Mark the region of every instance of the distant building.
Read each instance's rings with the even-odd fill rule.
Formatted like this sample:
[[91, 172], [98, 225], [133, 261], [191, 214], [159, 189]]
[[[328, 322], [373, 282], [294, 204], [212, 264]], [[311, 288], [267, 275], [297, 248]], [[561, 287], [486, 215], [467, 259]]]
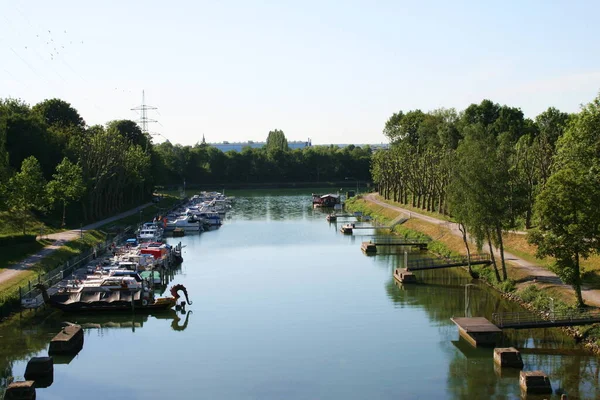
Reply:
[[[231, 142], [225, 141], [221, 143], [208, 143], [208, 145], [216, 148], [224, 152], [231, 151], [241, 152], [244, 147], [261, 148], [265, 146], [267, 142], [256, 142], [252, 141], [242, 142]], [[289, 141], [288, 146], [291, 150], [300, 149], [313, 146], [310, 138], [308, 141]], [[389, 148], [389, 144], [382, 143], [380, 144], [353, 144], [354, 146], [363, 148], [366, 146], [370, 146], [373, 151]], [[331, 144], [340, 148], [348, 147], [351, 144]], [[318, 145], [319, 146], [332, 146], [328, 144]], [[204, 143], [204, 136], [203, 139], [203, 144]]]
[[[256, 142], [252, 141], [242, 142], [229, 142], [225, 141], [221, 143], [208, 143], [208, 145], [216, 148], [224, 152], [231, 151], [241, 152], [245, 147], [257, 148], [261, 148], [265, 146], [267, 142]], [[297, 149], [301, 149], [312, 146], [311, 140], [309, 138], [308, 141], [288, 141], [288, 147], [292, 150]]]

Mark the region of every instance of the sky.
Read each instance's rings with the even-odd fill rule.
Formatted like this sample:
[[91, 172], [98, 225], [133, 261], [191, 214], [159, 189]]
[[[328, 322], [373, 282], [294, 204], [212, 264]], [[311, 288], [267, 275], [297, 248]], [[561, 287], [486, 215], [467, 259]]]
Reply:
[[32, 105], [48, 98], [61, 98], [77, 109], [88, 125], [102, 124], [115, 119], [139, 119], [139, 114], [131, 110], [142, 103], [142, 90], [147, 104], [158, 108], [147, 116], [159, 122], [148, 125], [155, 141], [193, 145], [205, 137], [207, 142], [264, 141], [270, 130], [282, 129], [289, 141], [311, 139], [313, 144], [348, 143], [360, 144], [388, 142], [382, 132], [385, 122], [395, 112], [416, 109], [427, 111], [443, 107], [461, 110], [484, 99], [522, 109], [526, 117], [532, 118], [551, 106], [573, 113], [596, 97], [600, 90], [600, 1], [402, 1], [309, 1], [227, 1], [78, 1], [0, 0], [0, 98], [18, 98]]

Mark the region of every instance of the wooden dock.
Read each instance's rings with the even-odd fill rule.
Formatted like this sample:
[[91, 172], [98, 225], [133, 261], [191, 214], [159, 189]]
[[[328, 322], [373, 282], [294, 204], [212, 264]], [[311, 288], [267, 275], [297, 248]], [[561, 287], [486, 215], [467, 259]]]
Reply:
[[465, 317], [450, 318], [457, 326], [459, 330], [459, 334], [475, 347], [482, 346], [494, 346], [497, 342], [502, 329], [498, 327], [485, 318], [481, 317], [473, 317], [471, 318]]
[[399, 246], [412, 247], [419, 248], [419, 250], [426, 250], [428, 245], [428, 241], [423, 240], [409, 239], [393, 239], [389, 240], [383, 239], [376, 239], [366, 242], [361, 243], [361, 250], [368, 254], [372, 254], [377, 252], [377, 246]]
[[[458, 257], [438, 258], [412, 260], [408, 262], [407, 270], [411, 271], [426, 270], [467, 266], [469, 263], [467, 257], [462, 256]], [[490, 256], [486, 254], [471, 256], [470, 260], [470, 265], [487, 265], [491, 264]]]
[[591, 310], [581, 309], [579, 310], [574, 310], [555, 312], [548, 312], [543, 314], [528, 312], [502, 313], [494, 313], [492, 316], [492, 322], [501, 329], [529, 329], [587, 325], [600, 323], [600, 311], [596, 310]]

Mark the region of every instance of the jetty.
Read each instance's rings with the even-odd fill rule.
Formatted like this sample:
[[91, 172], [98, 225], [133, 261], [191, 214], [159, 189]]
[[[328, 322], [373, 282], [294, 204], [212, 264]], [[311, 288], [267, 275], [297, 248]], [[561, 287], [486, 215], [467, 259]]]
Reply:
[[473, 255], [469, 258], [465, 256], [432, 258], [411, 260], [407, 264], [406, 268], [408, 271], [429, 270], [456, 267], [460, 267], [469, 265], [487, 265], [491, 264], [491, 257], [487, 254], [481, 254], [479, 255]]
[[498, 338], [502, 331], [501, 329], [483, 317], [474, 317], [470, 318], [466, 317], [457, 317], [450, 320], [457, 325], [460, 335], [472, 345], [475, 347], [482, 346], [494, 346], [497, 342]]
[[361, 250], [368, 254], [377, 253], [377, 246], [391, 246], [410, 247], [417, 248], [420, 250], [426, 250], [429, 242], [428, 240], [415, 239], [399, 238], [381, 238], [377, 239], [373, 239], [367, 242], [363, 242], [361, 245]]
[[575, 309], [575, 310], [549, 312], [541, 314], [526, 312], [498, 313], [492, 314], [492, 322], [498, 327], [502, 329], [527, 329], [556, 327], [575, 326], [587, 325], [600, 323], [600, 310]]
[[349, 223], [344, 225], [340, 228], [340, 232], [347, 234], [352, 234], [354, 230], [359, 229], [369, 229], [373, 230], [380, 229], [388, 229], [393, 230], [395, 226], [405, 223], [409, 218], [405, 217], [401, 215], [392, 221], [389, 226], [369, 225], [358, 226], [354, 223]]
[[459, 334], [475, 347], [482, 346], [494, 345], [496, 342], [500, 333], [505, 329], [529, 329], [559, 327], [588, 325], [600, 323], [600, 311], [596, 310], [580, 309], [576, 310], [549, 312], [541, 314], [527, 312], [493, 313], [491, 322], [483, 317], [464, 317], [450, 318], [456, 324], [459, 330]]

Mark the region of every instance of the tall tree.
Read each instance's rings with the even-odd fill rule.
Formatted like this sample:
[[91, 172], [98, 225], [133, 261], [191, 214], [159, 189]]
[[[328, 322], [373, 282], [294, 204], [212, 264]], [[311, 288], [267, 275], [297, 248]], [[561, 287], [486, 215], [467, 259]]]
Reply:
[[557, 152], [551, 174], [543, 189], [537, 197], [535, 209], [540, 226], [530, 234], [529, 240], [538, 246], [538, 256], [551, 256], [555, 258], [554, 268], [558, 275], [567, 283], [572, 285], [576, 293], [578, 306], [584, 304], [581, 292], [581, 278], [580, 261], [595, 252], [600, 251], [600, 208], [597, 203], [600, 198], [600, 131], [600, 96], [583, 108], [579, 114], [568, 126], [563, 136], [557, 142]]
[[65, 226], [66, 212], [66, 207], [68, 203], [79, 200], [83, 194], [85, 189], [83, 181], [82, 170], [80, 166], [72, 163], [66, 156], [56, 168], [56, 172], [53, 176], [53, 180], [48, 183], [48, 193], [53, 202], [61, 202], [63, 207], [62, 226]]
[[43, 211], [47, 208], [46, 183], [39, 163], [35, 157], [31, 156], [23, 161], [20, 171], [10, 178], [8, 186], [12, 189], [9, 191], [8, 204], [11, 210], [18, 219], [20, 219], [23, 229], [23, 234], [26, 234], [26, 221], [29, 211], [35, 210], [39, 211]]
[[76, 109], [73, 108], [70, 103], [56, 98], [48, 99], [41, 102], [32, 107], [32, 111], [40, 116], [45, 123], [49, 126], [55, 126], [57, 125], [62, 127], [73, 126], [82, 129], [85, 127], [85, 122]]
[[288, 144], [287, 140], [283, 131], [276, 129], [269, 132], [266, 142], [265, 149], [269, 152], [281, 151], [285, 151], [289, 150]]

